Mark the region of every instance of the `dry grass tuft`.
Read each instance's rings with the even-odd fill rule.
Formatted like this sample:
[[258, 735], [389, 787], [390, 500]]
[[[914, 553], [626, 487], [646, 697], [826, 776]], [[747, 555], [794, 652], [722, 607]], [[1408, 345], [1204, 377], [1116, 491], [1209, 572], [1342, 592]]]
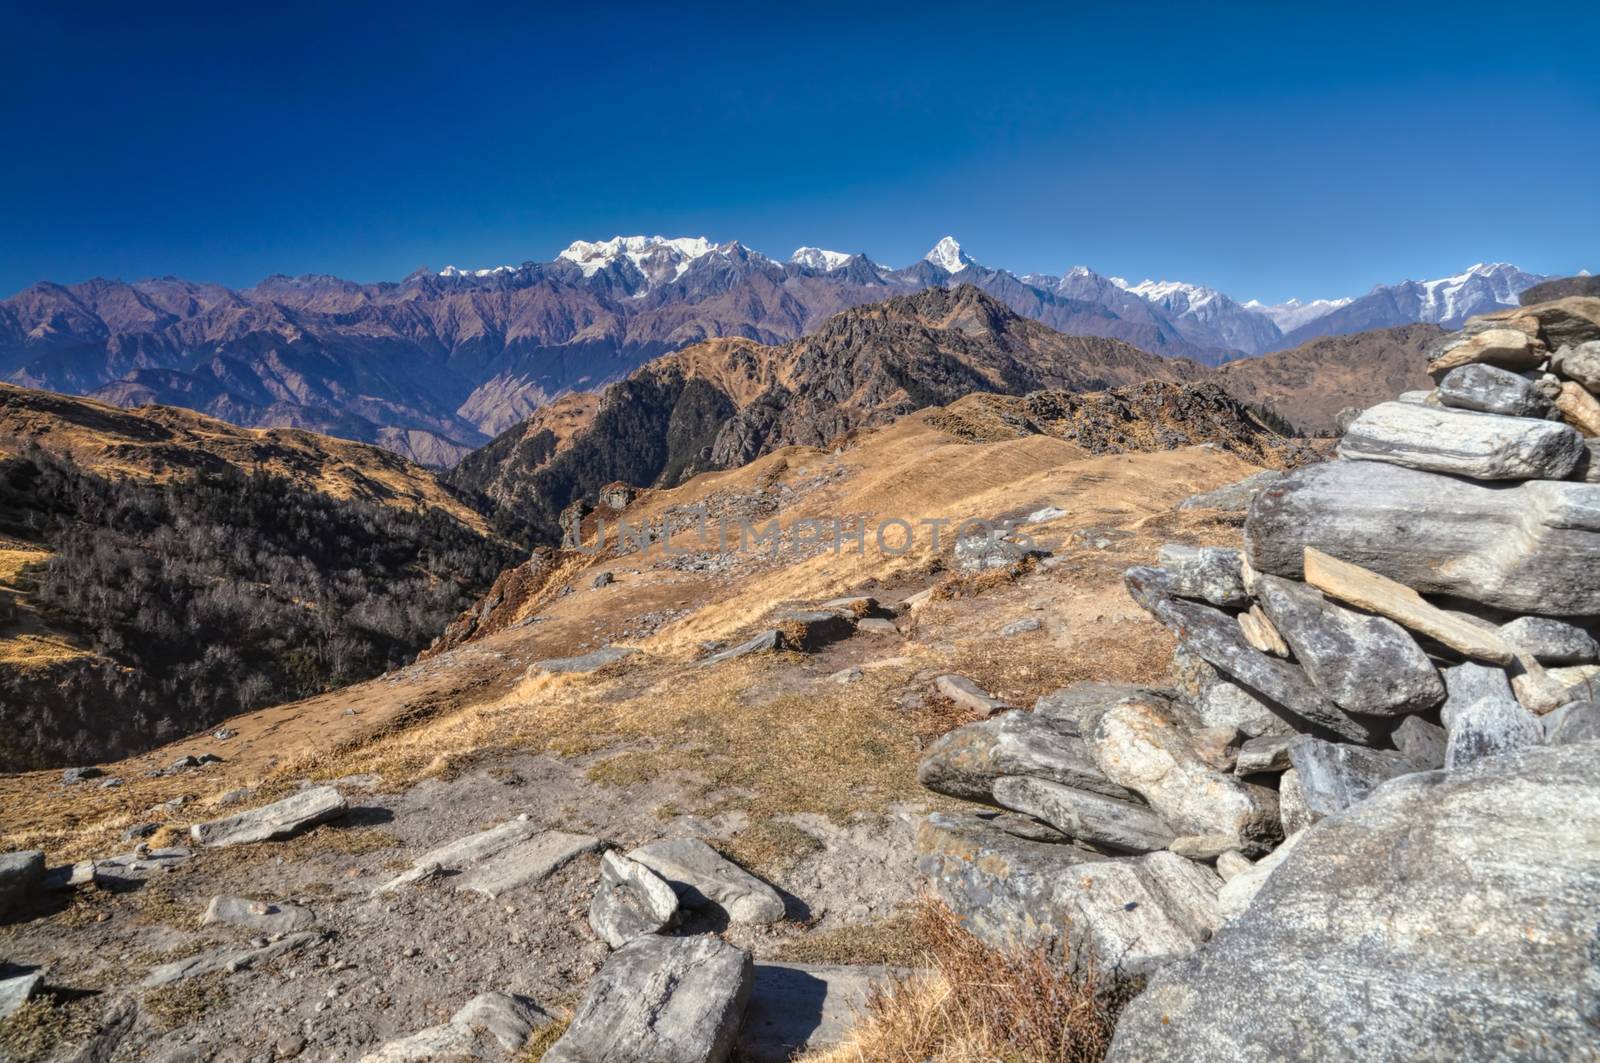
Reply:
[[828, 931], [814, 932], [786, 941], [780, 946], [778, 958], [784, 962], [820, 964], [879, 965], [911, 967], [923, 961], [929, 945], [919, 936], [919, 918], [916, 909], [906, 909], [874, 924], [844, 926]]
[[171, 985], [151, 990], [144, 995], [142, 1009], [152, 1017], [159, 1026], [165, 1029], [173, 1029], [191, 1024], [227, 1000], [229, 992], [223, 974], [213, 974], [187, 979]]
[[845, 1044], [801, 1057], [805, 1063], [1098, 1063], [1109, 1050], [1118, 1013], [1131, 995], [1131, 987], [1099, 976], [1090, 963], [1077, 972], [1051, 962], [1042, 949], [1005, 954], [981, 944], [944, 906], [926, 902], [917, 910], [916, 932], [927, 944], [928, 973], [901, 979], [873, 992], [865, 1016]]
[[812, 834], [784, 819], [766, 818], [758, 821], [739, 833], [729, 845], [724, 846], [725, 854], [742, 866], [763, 877], [769, 879], [788, 870], [809, 856], [825, 849], [825, 845]]
[[538, 1063], [566, 1031], [570, 1024], [570, 1019], [559, 1019], [535, 1031], [518, 1057], [516, 1063]]
[[85, 999], [62, 1003], [42, 994], [26, 1002], [8, 1017], [0, 1021], [0, 1059], [20, 1061], [47, 1058], [55, 1049], [84, 1040], [95, 1032], [96, 1024], [92, 1008]]

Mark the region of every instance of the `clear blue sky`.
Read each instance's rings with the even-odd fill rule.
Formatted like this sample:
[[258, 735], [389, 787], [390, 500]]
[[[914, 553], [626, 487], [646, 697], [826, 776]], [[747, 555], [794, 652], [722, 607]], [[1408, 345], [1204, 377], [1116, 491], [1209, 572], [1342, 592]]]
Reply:
[[1479, 260], [1509, 260], [1541, 273], [1600, 268], [1600, 4], [982, 4], [749, 4], [733, 6], [484, 3], [269, 5], [61, 4], [0, 0], [0, 144], [0, 294], [36, 281], [173, 274], [243, 286], [277, 271], [395, 280], [421, 265], [472, 267], [548, 259], [572, 240], [639, 232], [735, 239], [780, 258], [802, 243], [859, 252], [902, 266], [949, 232], [979, 261], [1025, 273], [1085, 264], [1105, 273], [1210, 282], [1241, 299], [1358, 294], [1377, 282], [1447, 274]]

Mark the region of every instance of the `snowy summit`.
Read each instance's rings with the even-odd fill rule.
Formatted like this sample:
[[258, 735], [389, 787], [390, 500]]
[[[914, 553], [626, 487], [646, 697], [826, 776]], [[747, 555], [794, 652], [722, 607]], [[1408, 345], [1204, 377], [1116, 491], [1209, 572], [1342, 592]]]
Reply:
[[952, 274], [958, 273], [973, 264], [971, 259], [966, 255], [952, 236], [945, 236], [924, 256], [925, 260]]

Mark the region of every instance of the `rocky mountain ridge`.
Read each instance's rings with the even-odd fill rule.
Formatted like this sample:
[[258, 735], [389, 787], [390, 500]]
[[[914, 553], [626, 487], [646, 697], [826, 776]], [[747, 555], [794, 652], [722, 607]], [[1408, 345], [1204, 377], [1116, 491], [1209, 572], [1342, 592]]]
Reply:
[[1378, 298], [1385, 288], [1298, 329], [1284, 342], [1270, 315], [1193, 285], [1130, 286], [1080, 268], [1059, 276], [1019, 276], [977, 264], [949, 237], [919, 263], [893, 270], [865, 257], [811, 248], [783, 264], [734, 242], [716, 244], [702, 238], [620, 237], [571, 245], [552, 262], [415, 273], [399, 282], [361, 284], [329, 276], [271, 277], [244, 291], [168, 277], [130, 283], [97, 279], [69, 286], [43, 282], [0, 302], [0, 379], [20, 385], [93, 396], [125, 407], [150, 403], [183, 406], [251, 427], [298, 427], [378, 444], [426, 464], [446, 467], [557, 395], [615, 380], [659, 354], [710, 338], [740, 337], [769, 345], [794, 340], [842, 309], [933, 286], [972, 283], [1022, 314], [1068, 334], [1117, 338], [1150, 352], [1213, 363], [1298, 342], [1304, 329], [1340, 332], [1476, 312], [1534, 278], [1503, 266], [1457, 285], [1430, 281]]

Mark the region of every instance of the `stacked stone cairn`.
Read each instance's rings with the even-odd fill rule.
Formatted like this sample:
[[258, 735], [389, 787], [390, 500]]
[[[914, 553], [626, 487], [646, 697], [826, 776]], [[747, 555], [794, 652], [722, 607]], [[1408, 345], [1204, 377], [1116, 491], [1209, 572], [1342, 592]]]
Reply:
[[1262, 484], [1248, 507], [1242, 551], [1167, 545], [1154, 566], [1126, 572], [1129, 593], [1178, 639], [1168, 689], [1082, 683], [942, 736], [920, 766], [924, 786], [999, 809], [929, 816], [918, 835], [918, 865], [936, 893], [982, 938], [997, 946], [1043, 946], [1067, 964], [1092, 956], [1099, 971], [1154, 977], [1118, 1026], [1117, 1059], [1417, 1058], [1596, 1051], [1593, 915], [1600, 899], [1600, 593], [1600, 298], [1567, 298], [1472, 319], [1430, 351], [1434, 390], [1408, 393], [1353, 416], [1332, 459]]

